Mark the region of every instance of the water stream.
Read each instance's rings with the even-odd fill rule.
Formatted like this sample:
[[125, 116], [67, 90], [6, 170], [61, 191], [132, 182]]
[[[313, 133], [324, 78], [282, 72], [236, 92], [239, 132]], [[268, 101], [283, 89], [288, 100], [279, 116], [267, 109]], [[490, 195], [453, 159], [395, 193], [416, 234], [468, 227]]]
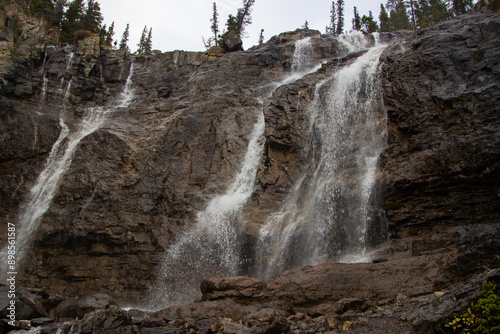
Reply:
[[[131, 103], [133, 96], [132, 84], [133, 64], [132, 65], [124, 89], [116, 106], [106, 107], [95, 107], [86, 109], [83, 116], [76, 126], [74, 130], [70, 130], [61, 116], [60, 121], [61, 130], [57, 140], [53, 146], [48, 158], [42, 171], [38, 177], [27, 198], [21, 209], [16, 230], [17, 230], [16, 250], [17, 262], [18, 266], [22, 263], [27, 251], [32, 243], [31, 239], [38, 228], [44, 215], [49, 208], [54, 197], [63, 179], [71, 164], [72, 159], [77, 147], [81, 140], [102, 127], [110, 114], [115, 111], [126, 107]], [[5, 258], [6, 248], [1, 251], [2, 258]]]
[[[378, 59], [386, 46], [375, 45], [351, 64], [341, 67], [329, 78], [317, 85], [314, 100], [311, 104], [309, 134], [311, 144], [308, 148], [311, 164], [294, 186], [279, 211], [272, 215], [261, 229], [256, 249], [256, 277], [267, 278], [290, 268], [332, 261], [341, 262], [354, 262], [370, 260], [366, 250], [369, 245], [368, 230], [378, 223], [372, 204], [378, 158], [385, 145], [385, 117], [382, 109], [378, 75]], [[361, 51], [369, 42], [359, 39], [363, 36], [342, 36], [348, 51]]]
[[[253, 192], [257, 170], [263, 150], [265, 125], [264, 116], [261, 111], [254, 127], [243, 163], [240, 170], [225, 193], [212, 198], [204, 210], [198, 212], [195, 225], [190, 229], [184, 232], [180, 238], [167, 252], [158, 274], [159, 286], [154, 287], [152, 307], [155, 307], [188, 302], [200, 296], [199, 287], [203, 278], [214, 276], [229, 276], [241, 274], [243, 260], [241, 256], [244, 230], [246, 226], [240, 216], [245, 204]], [[288, 84], [316, 70], [319, 66], [310, 65], [309, 61], [312, 51], [310, 37], [296, 42], [290, 74], [278, 82], [269, 83], [257, 91], [262, 94], [262, 98], [269, 98], [278, 87]]]

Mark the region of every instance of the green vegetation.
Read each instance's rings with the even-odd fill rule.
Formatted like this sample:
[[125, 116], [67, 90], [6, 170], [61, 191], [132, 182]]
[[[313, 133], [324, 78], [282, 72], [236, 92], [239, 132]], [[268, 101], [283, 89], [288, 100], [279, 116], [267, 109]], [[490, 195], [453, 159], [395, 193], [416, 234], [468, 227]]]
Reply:
[[[113, 39], [115, 32], [114, 22], [108, 27], [102, 24], [104, 19], [102, 15], [100, 5], [97, 0], [31, 0], [29, 7], [30, 11], [34, 16], [42, 18], [52, 26], [60, 28], [60, 43], [74, 43], [79, 40], [90, 36], [98, 34], [102, 45], [106, 45], [110, 47], [117, 47], [118, 42]], [[139, 53], [147, 53], [151, 52], [152, 46], [152, 30], [149, 29], [139, 47]], [[129, 36], [129, 24], [123, 34], [119, 45], [120, 49], [125, 49], [129, 51], [127, 43]], [[5, 6], [6, 0], [0, 0], [0, 6]]]
[[145, 26], [142, 33], [140, 40], [138, 44], [139, 49], [137, 51], [138, 54], [142, 55], [151, 53], [152, 49], [152, 29], [150, 28], [148, 33], [148, 31], [147, 26]]
[[491, 282], [484, 281], [480, 292], [480, 298], [475, 304], [471, 302], [471, 306], [461, 314], [455, 315], [453, 320], [445, 325], [456, 333], [482, 333], [487, 334], [500, 333], [500, 298], [497, 293], [497, 285]]

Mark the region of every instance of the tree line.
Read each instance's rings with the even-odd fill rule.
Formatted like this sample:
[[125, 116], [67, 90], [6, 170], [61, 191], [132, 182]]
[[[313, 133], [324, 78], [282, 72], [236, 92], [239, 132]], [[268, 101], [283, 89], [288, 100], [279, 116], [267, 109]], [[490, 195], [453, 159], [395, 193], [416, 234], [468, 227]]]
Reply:
[[[415, 31], [464, 13], [473, 7], [473, 0], [387, 0], [385, 4], [380, 5], [380, 14], [377, 22], [371, 11], [366, 15], [361, 16], [356, 6], [353, 9], [352, 29], [369, 33], [376, 32], [386, 32], [407, 29]], [[101, 44], [130, 51], [128, 44], [130, 28], [128, 23], [120, 41], [114, 40], [114, 22], [108, 27], [102, 24], [103, 18], [98, 0], [30, 0], [30, 7], [31, 13], [48, 21], [51, 25], [60, 28], [60, 42], [65, 43], [73, 43], [78, 40], [94, 34], [100, 34]], [[237, 9], [236, 14], [229, 14], [223, 30], [219, 30], [219, 16], [216, 2], [213, 3], [213, 14], [210, 20], [212, 36], [203, 42], [206, 48], [221, 44], [228, 34], [232, 32], [241, 37], [245, 34], [245, 27], [252, 23], [251, 14], [255, 0], [243, 0], [242, 7]], [[344, 33], [346, 27], [344, 18], [345, 6], [344, 0], [337, 0], [331, 2], [330, 21], [325, 33], [338, 35]], [[145, 26], [138, 44], [137, 54], [146, 54], [152, 52], [152, 29]], [[264, 30], [260, 29], [259, 44], [264, 42]], [[308, 29], [308, 21], [302, 27]]]
[[[60, 43], [74, 43], [78, 40], [93, 35], [98, 34], [102, 45], [126, 50], [130, 52], [128, 44], [130, 27], [128, 23], [119, 43], [114, 38], [115, 33], [114, 28], [114, 22], [108, 27], [102, 24], [104, 19], [101, 11], [100, 4], [95, 0], [31, 0], [29, 8], [31, 13], [37, 17], [41, 17], [48, 22], [51, 26], [58, 27], [60, 32]], [[136, 52], [140, 54], [146, 54], [152, 52], [152, 29], [145, 26]]]
[[[473, 0], [387, 0], [386, 4], [381, 4], [378, 22], [371, 11], [366, 15], [361, 16], [356, 6], [353, 9], [352, 30], [361, 31], [368, 33], [379, 32], [387, 32], [407, 29], [415, 31], [425, 28], [442, 21], [447, 20], [464, 13], [471, 9], [474, 4]], [[213, 5], [213, 14], [211, 20], [211, 30], [213, 35], [203, 42], [207, 49], [215, 45], [220, 45], [225, 36], [231, 31], [235, 31], [241, 37], [246, 26], [251, 23], [251, 10], [255, 0], [243, 0], [243, 6], [237, 10], [237, 14], [228, 16], [224, 31], [220, 33], [216, 1]], [[345, 33], [345, 0], [335, 0], [331, 4], [329, 25], [325, 29], [325, 33], [339, 35]], [[264, 43], [264, 29], [260, 29], [259, 44]], [[303, 29], [309, 29], [308, 21], [304, 21]]]
[[[380, 32], [387, 32], [407, 29], [415, 32], [419, 29], [425, 28], [442, 21], [450, 19], [457, 15], [463, 14], [473, 7], [473, 0], [387, 0], [386, 4], [380, 4], [380, 13], [378, 23], [374, 18], [372, 12], [361, 17], [356, 6], [353, 10], [352, 30], [363, 31], [367, 33]], [[332, 1], [330, 13], [330, 23], [326, 28], [326, 33], [331, 34], [342, 34], [344, 31], [344, 0]]]

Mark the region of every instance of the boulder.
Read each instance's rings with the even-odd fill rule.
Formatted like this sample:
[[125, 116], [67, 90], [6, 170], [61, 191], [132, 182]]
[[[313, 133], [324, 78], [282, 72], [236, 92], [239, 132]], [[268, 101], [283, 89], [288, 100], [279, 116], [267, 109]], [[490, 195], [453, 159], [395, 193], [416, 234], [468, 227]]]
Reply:
[[59, 319], [65, 319], [84, 318], [86, 314], [99, 310], [108, 308], [111, 306], [115, 306], [117, 305], [108, 295], [100, 293], [102, 294], [96, 294], [80, 298], [71, 298], [67, 299], [62, 302], [51, 312], [53, 317]]
[[244, 50], [242, 48], [243, 43], [239, 34], [234, 31], [229, 31], [224, 37], [223, 41], [222, 42], [222, 47], [224, 48], [225, 52], [231, 52]]
[[86, 314], [80, 323], [76, 332], [79, 334], [91, 334], [95, 333], [110, 334], [132, 334], [134, 332], [131, 320], [127, 313], [116, 306], [113, 305], [106, 309], [102, 309], [91, 313]]

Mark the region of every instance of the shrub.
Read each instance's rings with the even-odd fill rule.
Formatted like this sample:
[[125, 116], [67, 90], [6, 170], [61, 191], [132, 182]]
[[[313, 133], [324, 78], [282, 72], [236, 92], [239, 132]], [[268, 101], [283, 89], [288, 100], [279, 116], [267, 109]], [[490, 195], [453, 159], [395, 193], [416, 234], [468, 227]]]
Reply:
[[466, 311], [459, 315], [455, 314], [454, 319], [449, 323], [445, 326], [457, 333], [483, 333], [487, 334], [500, 333], [500, 298], [496, 292], [497, 286], [493, 282], [484, 281], [480, 293], [480, 298], [475, 304], [471, 302], [471, 306]]
[[75, 42], [92, 36], [93, 35], [90, 31], [86, 30], [78, 30], [74, 32], [74, 34]]

